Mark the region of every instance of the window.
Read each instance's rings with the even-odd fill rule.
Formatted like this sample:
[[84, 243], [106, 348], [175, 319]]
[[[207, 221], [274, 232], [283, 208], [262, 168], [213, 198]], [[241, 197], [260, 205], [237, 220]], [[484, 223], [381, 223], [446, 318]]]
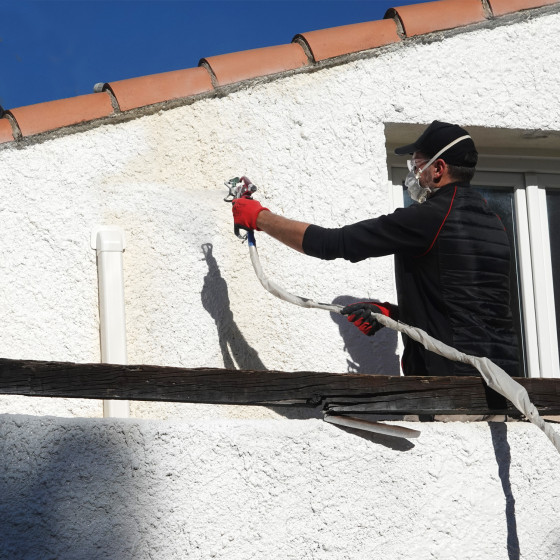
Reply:
[[550, 246], [551, 262], [555, 308], [556, 322], [557, 343], [560, 348], [560, 189], [555, 189], [549, 188], [546, 192], [546, 198], [550, 239]]
[[[512, 251], [512, 310], [523, 353], [522, 375], [533, 377], [560, 377], [559, 335], [560, 309], [560, 158], [485, 156], [480, 159], [472, 186], [481, 192], [490, 206], [501, 218], [509, 237]], [[403, 191], [402, 182], [407, 172], [405, 158], [392, 157], [392, 150], [388, 150], [388, 155], [394, 207], [410, 204], [410, 198]], [[408, 134], [401, 145], [406, 143], [416, 136]], [[475, 135], [471, 132], [480, 153], [483, 153]]]

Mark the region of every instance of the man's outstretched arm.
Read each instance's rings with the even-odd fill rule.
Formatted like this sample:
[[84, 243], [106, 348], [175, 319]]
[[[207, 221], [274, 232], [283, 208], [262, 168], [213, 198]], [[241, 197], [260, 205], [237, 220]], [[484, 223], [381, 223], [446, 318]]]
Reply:
[[263, 231], [272, 237], [292, 248], [302, 253], [304, 252], [302, 246], [304, 234], [310, 224], [288, 219], [272, 213], [268, 209], [263, 207], [257, 200], [246, 198], [234, 199], [232, 209], [234, 217], [234, 224], [246, 229]]
[[275, 214], [269, 211], [259, 213], [257, 220], [257, 227], [279, 241], [292, 248], [304, 254], [302, 245], [305, 232], [310, 224], [289, 219], [283, 217]]

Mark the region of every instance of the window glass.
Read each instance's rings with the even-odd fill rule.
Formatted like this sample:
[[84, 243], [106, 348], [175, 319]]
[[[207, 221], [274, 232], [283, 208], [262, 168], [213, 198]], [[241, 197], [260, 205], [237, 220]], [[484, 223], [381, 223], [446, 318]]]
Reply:
[[547, 190], [546, 194], [548, 214], [552, 268], [556, 318], [557, 334], [560, 349], [560, 191], [556, 190]]

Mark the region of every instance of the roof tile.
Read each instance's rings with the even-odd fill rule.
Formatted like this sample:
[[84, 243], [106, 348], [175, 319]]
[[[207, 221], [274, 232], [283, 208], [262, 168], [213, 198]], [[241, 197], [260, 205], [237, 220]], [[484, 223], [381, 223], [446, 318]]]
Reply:
[[102, 92], [42, 103], [18, 108], [8, 111], [15, 119], [24, 137], [104, 117], [113, 113], [113, 109], [108, 92]]
[[320, 61], [345, 54], [358, 52], [400, 41], [394, 20], [381, 20], [354, 24], [308, 32], [297, 35], [294, 39], [301, 37], [307, 44], [313, 55], [315, 61]]
[[209, 73], [205, 68], [197, 67], [117, 81], [106, 84], [114, 94], [121, 110], [126, 111], [140, 107], [175, 99], [182, 98], [212, 90], [212, 85]]
[[[383, 20], [379, 20], [313, 31], [297, 35], [291, 44], [263, 48], [225, 54], [201, 59], [198, 67], [101, 84], [105, 91], [13, 109], [8, 112], [15, 121], [24, 137], [109, 116], [114, 112], [111, 95], [105, 90], [111, 89], [122, 111], [211, 91], [215, 83], [221, 86], [263, 76], [285, 72], [312, 65], [301, 43], [306, 44], [316, 61], [370, 49], [399, 41], [401, 36], [410, 37], [485, 21], [489, 6], [494, 16], [555, 4], [560, 4], [560, 0], [439, 0], [389, 9]], [[13, 141], [12, 121], [3, 117], [0, 106], [0, 143]]]
[[2, 118], [0, 121], [0, 143], [10, 142], [14, 140], [14, 138], [10, 121], [6, 118]]
[[558, 3], [558, 0], [488, 0], [494, 16], [498, 16], [526, 9], [539, 7]]
[[207, 63], [215, 75], [218, 85], [225, 85], [256, 77], [274, 74], [299, 68], [308, 65], [309, 61], [301, 45], [294, 43], [284, 45], [268, 47], [238, 52], [203, 58], [200, 63]]
[[481, 0], [441, 0], [389, 9], [384, 18], [391, 18], [397, 16], [401, 21], [405, 35], [409, 37], [441, 30], [463, 26], [485, 20], [485, 15]]

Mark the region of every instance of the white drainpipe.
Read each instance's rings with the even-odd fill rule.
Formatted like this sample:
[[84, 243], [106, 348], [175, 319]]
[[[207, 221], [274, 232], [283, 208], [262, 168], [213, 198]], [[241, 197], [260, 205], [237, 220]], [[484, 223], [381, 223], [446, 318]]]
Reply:
[[[125, 246], [124, 230], [117, 226], [99, 226], [92, 232], [91, 245], [97, 253], [100, 329], [101, 363], [127, 364], [126, 329], [124, 296], [123, 253]], [[129, 401], [119, 400], [103, 400], [103, 417], [129, 417]]]

